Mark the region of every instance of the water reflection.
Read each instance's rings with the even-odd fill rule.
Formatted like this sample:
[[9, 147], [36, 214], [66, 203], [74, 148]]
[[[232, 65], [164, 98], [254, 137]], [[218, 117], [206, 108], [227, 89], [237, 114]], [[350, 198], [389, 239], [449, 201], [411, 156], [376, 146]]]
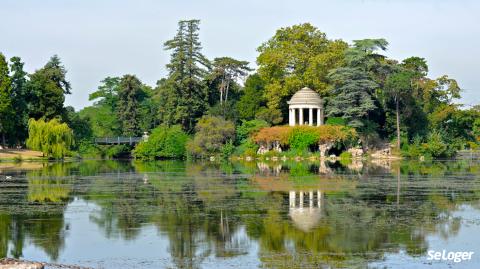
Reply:
[[[322, 196], [320, 190], [315, 191], [311, 191], [306, 192], [300, 191], [298, 193], [298, 202], [297, 199], [297, 191], [289, 191], [289, 216], [293, 221], [296, 227], [305, 232], [309, 232], [313, 228], [317, 226], [319, 222], [321, 217]], [[307, 206], [304, 206], [306, 202]]]
[[[181, 268], [213, 267], [226, 263], [234, 266], [277, 268], [365, 267], [390, 255], [403, 252], [414, 258], [424, 257], [432, 242], [428, 239], [433, 236], [442, 240], [455, 240], [465, 223], [455, 212], [466, 205], [479, 210], [480, 186], [480, 165], [478, 161], [462, 160], [458, 161], [424, 163], [412, 162], [345, 163], [335, 162], [308, 163], [304, 162], [240, 163], [191, 163], [168, 161], [146, 163], [138, 162], [93, 161], [47, 164], [37, 169], [6, 169], [1, 172], [13, 178], [1, 182], [0, 193], [0, 257], [39, 257], [43, 260], [90, 263], [88, 257], [81, 256], [74, 234], [88, 234], [95, 230], [102, 234], [97, 240], [111, 245], [113, 250], [101, 249], [96, 250], [104, 267], [118, 268], [118, 264], [109, 266], [109, 262], [127, 257], [116, 256], [114, 245], [143, 245], [145, 231], [154, 226], [158, 234], [148, 234], [158, 252], [144, 257], [144, 250], [140, 249], [128, 254], [132, 257], [142, 256], [146, 268], [170, 266]], [[476, 221], [468, 225], [479, 225], [480, 214], [473, 214]], [[95, 206], [77, 206], [76, 200]], [[156, 259], [164, 254], [170, 257], [167, 261]], [[66, 210], [74, 217], [65, 218]]]

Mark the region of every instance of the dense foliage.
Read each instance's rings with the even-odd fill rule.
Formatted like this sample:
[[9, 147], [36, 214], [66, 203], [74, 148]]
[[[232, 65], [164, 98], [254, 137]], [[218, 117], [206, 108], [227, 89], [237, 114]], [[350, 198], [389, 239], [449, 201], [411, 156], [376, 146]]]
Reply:
[[56, 118], [46, 122], [42, 119], [38, 120], [30, 119], [28, 125], [29, 133], [26, 143], [30, 149], [41, 151], [46, 157], [57, 159], [63, 158], [68, 154], [73, 143], [73, 133], [66, 123], [60, 123]]
[[261, 120], [242, 120], [241, 124], [237, 126], [236, 131], [236, 137], [237, 141], [241, 143], [255, 134], [263, 128], [271, 126], [265, 121]]
[[120, 81], [118, 95], [118, 101], [117, 112], [118, 118], [121, 124], [122, 134], [126, 136], [137, 136], [141, 134], [140, 125], [140, 108], [139, 104], [142, 98], [142, 85], [140, 81], [134, 76], [130, 75], [125, 75]]
[[[416, 56], [400, 60], [388, 58], [384, 55], [389, 43], [383, 38], [355, 40], [350, 44], [342, 40], [331, 40], [319, 29], [308, 23], [281, 28], [258, 47], [257, 70], [250, 69], [248, 62], [222, 55], [209, 61], [202, 52], [199, 20], [179, 21], [177, 33], [163, 45], [170, 54], [170, 60], [166, 67], [168, 74], [153, 87], [143, 84], [133, 73], [117, 77], [106, 77], [89, 97], [93, 104], [78, 111], [64, 105], [65, 96], [73, 90], [67, 78], [67, 71], [56, 54], [42, 67], [31, 74], [23, 70], [24, 62], [18, 57], [7, 58], [0, 52], [0, 133], [3, 146], [24, 146], [28, 133], [27, 124], [29, 119], [48, 121], [54, 119], [69, 126], [77, 143], [71, 145], [71, 150], [77, 151], [82, 155], [111, 157], [124, 156], [132, 149], [128, 146], [99, 146], [92, 143], [96, 137], [139, 136], [146, 132], [155, 132], [152, 137], [161, 136], [157, 128], [179, 132], [177, 125], [192, 139], [188, 143], [188, 151], [191, 157], [227, 156], [233, 153], [257, 152], [260, 141], [267, 143], [275, 141], [296, 150], [314, 149], [312, 144], [323, 136], [334, 140], [336, 133], [331, 137], [326, 130], [354, 130], [364, 149], [369, 149], [392, 142], [408, 157], [449, 157], [459, 149], [479, 147], [480, 141], [480, 109], [476, 107], [467, 109], [458, 103], [461, 90], [457, 82], [446, 75], [435, 78], [428, 77], [429, 68], [426, 59]], [[288, 119], [288, 101], [294, 93], [305, 86], [317, 91], [325, 101], [326, 123], [333, 126], [318, 129], [327, 132], [322, 134], [307, 127], [294, 129], [284, 126]], [[138, 158], [170, 158], [184, 155], [175, 153], [163, 153], [161, 148], [146, 149], [146, 142], [136, 149]]]
[[193, 157], [209, 157], [213, 155], [221, 154], [225, 146], [230, 147], [235, 135], [235, 127], [233, 123], [220, 117], [205, 116], [198, 121], [194, 138], [188, 142], [187, 147], [188, 154]]
[[164, 126], [160, 126], [152, 130], [151, 134], [146, 141], [142, 141], [142, 142], [138, 144], [133, 152], [134, 157], [140, 159], [147, 159], [154, 160], [152, 159], [171, 158], [183, 158], [185, 155], [185, 146], [188, 139], [188, 135], [182, 130], [181, 126], [176, 125], [171, 127]]
[[2, 145], [5, 145], [5, 134], [11, 129], [11, 125], [13, 124], [12, 120], [13, 110], [10, 97], [11, 91], [11, 80], [9, 74], [8, 65], [5, 58], [3, 54], [0, 53], [0, 131], [2, 135]]
[[323, 95], [328, 94], [330, 83], [327, 76], [331, 69], [342, 66], [344, 62], [344, 53], [348, 46], [344, 41], [338, 40], [329, 40], [324, 33], [309, 23], [306, 23], [284, 28], [278, 29], [274, 36], [264, 43], [258, 48], [259, 54], [257, 61], [259, 67], [258, 72], [262, 79], [266, 82], [265, 89], [265, 95], [267, 102], [268, 112], [277, 114], [281, 111], [283, 118], [288, 119], [286, 101], [297, 91], [306, 86], [316, 90]]
[[333, 125], [324, 125], [319, 127], [305, 126], [296, 126], [292, 127], [288, 126], [276, 126], [262, 129], [257, 133], [255, 134], [253, 138], [256, 143], [269, 144], [278, 141], [282, 145], [291, 149], [302, 151], [306, 150], [312, 146], [318, 146], [318, 144], [327, 142], [336, 143], [347, 145], [351, 145], [355, 143], [358, 138], [357, 132], [352, 127]]
[[201, 52], [201, 44], [199, 40], [199, 20], [189, 20], [187, 21], [180, 21], [177, 33], [173, 39], [166, 41], [164, 45], [167, 50], [171, 51], [171, 60], [167, 67], [169, 73], [169, 77], [158, 85], [159, 100], [162, 105], [159, 114], [160, 119], [167, 124], [181, 124], [185, 130], [190, 131], [194, 129], [196, 119], [200, 117], [207, 106], [207, 101], [208, 91], [204, 79], [207, 74], [207, 69], [210, 65], [208, 59]]

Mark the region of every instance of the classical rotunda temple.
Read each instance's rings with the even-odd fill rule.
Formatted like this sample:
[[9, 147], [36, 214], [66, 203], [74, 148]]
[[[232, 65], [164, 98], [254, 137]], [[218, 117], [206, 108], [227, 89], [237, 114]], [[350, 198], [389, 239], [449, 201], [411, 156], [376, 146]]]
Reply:
[[309, 88], [305, 87], [295, 93], [292, 97], [287, 103], [289, 104], [289, 125], [291, 126], [300, 125], [319, 126], [324, 124], [324, 114], [323, 101], [318, 93]]

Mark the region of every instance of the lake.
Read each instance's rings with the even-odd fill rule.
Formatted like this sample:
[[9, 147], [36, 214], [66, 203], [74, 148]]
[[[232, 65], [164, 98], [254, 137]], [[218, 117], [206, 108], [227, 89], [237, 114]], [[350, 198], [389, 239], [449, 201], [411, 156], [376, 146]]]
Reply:
[[[28, 260], [103, 268], [480, 268], [480, 161], [471, 159], [423, 162], [412, 161], [340, 162], [196, 163], [177, 161], [142, 162], [130, 161], [87, 161], [63, 163], [43, 163], [2, 164], [0, 178], [0, 257], [14, 257]], [[429, 251], [474, 252], [470, 260], [455, 262], [451, 260], [428, 260]]]

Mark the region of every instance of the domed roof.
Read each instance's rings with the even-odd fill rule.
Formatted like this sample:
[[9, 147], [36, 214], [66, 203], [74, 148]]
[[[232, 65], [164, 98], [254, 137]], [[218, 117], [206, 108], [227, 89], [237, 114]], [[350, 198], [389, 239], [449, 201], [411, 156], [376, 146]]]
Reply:
[[311, 89], [307, 87], [305, 87], [298, 91], [297, 91], [287, 103], [290, 105], [315, 105], [322, 106], [323, 102], [319, 94]]

